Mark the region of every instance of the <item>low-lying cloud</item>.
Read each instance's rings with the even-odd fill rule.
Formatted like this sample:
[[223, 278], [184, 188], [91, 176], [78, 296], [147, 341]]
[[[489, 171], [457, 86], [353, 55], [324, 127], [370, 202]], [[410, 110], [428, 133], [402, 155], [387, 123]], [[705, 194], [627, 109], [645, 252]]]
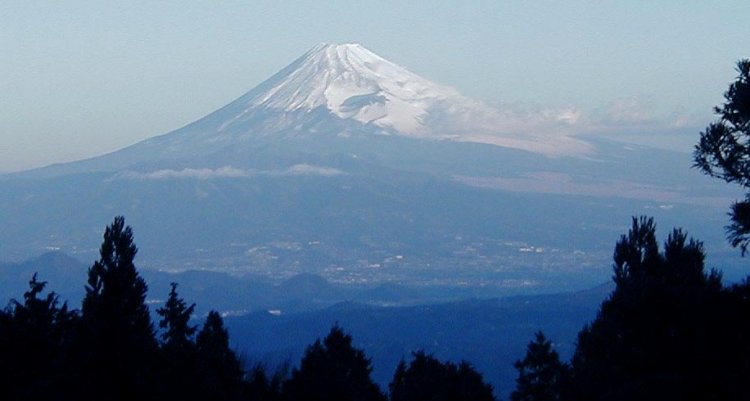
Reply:
[[327, 176], [325, 177], [340, 175], [344, 173], [343, 171], [333, 168], [317, 166], [306, 164], [298, 164], [293, 166], [292, 166], [283, 173], [283, 175], [304, 175]]
[[206, 168], [194, 169], [196, 168], [186, 168], [181, 170], [169, 169], [158, 170], [151, 172], [137, 172], [129, 171], [118, 174], [117, 178], [121, 179], [142, 180], [158, 180], [183, 179], [206, 180], [228, 178], [250, 178], [260, 176], [314, 176], [331, 177], [345, 174], [345, 172], [334, 168], [307, 164], [296, 164], [284, 170], [267, 170], [241, 169], [229, 166], [226, 166], [214, 169]]
[[630, 96], [616, 99], [600, 107], [585, 110], [576, 106], [556, 107], [510, 103], [498, 104], [473, 110], [462, 124], [470, 129], [461, 131], [460, 127], [449, 125], [450, 121], [433, 121], [434, 125], [444, 125], [449, 132], [456, 131], [457, 135], [447, 135], [446, 138], [464, 142], [475, 142], [520, 149], [551, 156], [590, 156], [595, 154], [596, 148], [588, 139], [603, 138], [687, 152], [692, 150], [692, 144], [685, 144], [688, 140], [694, 142], [695, 135], [710, 118], [710, 114], [692, 112], [683, 108], [671, 110], [660, 107], [647, 96]]

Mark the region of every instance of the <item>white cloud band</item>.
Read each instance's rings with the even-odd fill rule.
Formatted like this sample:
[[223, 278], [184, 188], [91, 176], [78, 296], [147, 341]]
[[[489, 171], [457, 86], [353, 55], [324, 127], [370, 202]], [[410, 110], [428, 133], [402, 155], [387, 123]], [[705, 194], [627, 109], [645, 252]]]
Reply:
[[224, 178], [251, 178], [257, 176], [318, 176], [329, 177], [346, 174], [342, 171], [334, 168], [318, 166], [307, 164], [296, 164], [285, 170], [266, 170], [240, 169], [230, 166], [226, 166], [214, 169], [204, 168], [199, 169], [187, 168], [181, 170], [169, 169], [164, 169], [151, 172], [137, 172], [129, 171], [118, 174], [116, 178], [122, 179], [141, 180], [156, 180], [185, 179], [206, 180]]

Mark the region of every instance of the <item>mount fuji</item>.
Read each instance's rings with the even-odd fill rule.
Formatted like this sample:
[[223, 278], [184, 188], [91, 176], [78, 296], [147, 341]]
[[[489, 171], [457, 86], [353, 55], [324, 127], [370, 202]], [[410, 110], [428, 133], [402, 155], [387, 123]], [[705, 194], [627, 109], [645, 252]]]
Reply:
[[466, 98], [453, 89], [429, 81], [356, 44], [316, 46], [235, 101], [182, 128], [95, 158], [0, 176], [0, 259], [21, 259], [55, 248], [87, 259], [95, 257], [101, 229], [114, 215], [123, 214], [134, 228], [146, 267], [168, 270], [203, 269], [259, 274], [280, 278], [311, 272], [342, 283], [410, 282], [421, 285], [470, 286], [511, 292], [585, 287], [607, 279], [612, 244], [625, 229], [632, 214], [655, 214], [665, 226], [680, 225], [704, 239], [720, 244], [725, 208], [734, 193], [691, 170], [689, 155], [592, 137], [577, 137], [565, 113], [547, 113], [544, 119], [531, 119]]
[[178, 130], [146, 140], [116, 152], [84, 161], [55, 166], [37, 171], [43, 175], [55, 175], [75, 172], [139, 170], [139, 166], [161, 164], [182, 167], [219, 167], [229, 155], [234, 166], [254, 166], [248, 159], [261, 148], [281, 142], [292, 147], [300, 143], [336, 141], [340, 143], [351, 137], [360, 138], [383, 136], [396, 136], [414, 139], [490, 144], [548, 155], [585, 155], [593, 149], [589, 143], [563, 134], [543, 135], [530, 131], [529, 124], [511, 113], [492, 108], [480, 102], [466, 98], [453, 89], [434, 83], [382, 58], [358, 44], [320, 44], [247, 93], [216, 111]]

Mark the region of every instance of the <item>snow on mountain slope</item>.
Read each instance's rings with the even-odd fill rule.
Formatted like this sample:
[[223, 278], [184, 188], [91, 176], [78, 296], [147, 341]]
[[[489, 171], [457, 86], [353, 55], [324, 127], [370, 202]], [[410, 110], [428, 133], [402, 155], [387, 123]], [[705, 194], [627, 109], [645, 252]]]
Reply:
[[252, 91], [241, 99], [254, 106], [291, 111], [301, 110], [308, 111], [323, 106], [342, 119], [353, 119], [363, 123], [369, 123], [404, 134], [428, 134], [425, 124], [431, 109], [442, 102], [465, 103], [471, 108], [470, 102], [452, 89], [435, 84], [371, 52], [358, 44], [331, 45], [321, 44], [310, 50], [293, 64], [296, 68], [288, 74], [277, 74], [263, 86], [272, 86], [268, 91]]
[[569, 123], [569, 113], [549, 113], [541, 118], [497, 109], [463, 96], [454, 89], [431, 82], [377, 55], [358, 44], [321, 44], [313, 48], [271, 77], [229, 104], [184, 127], [99, 157], [54, 167], [58, 172], [111, 171], [133, 168], [140, 164], [158, 165], [181, 163], [183, 167], [198, 168], [214, 165], [231, 153], [237, 157], [252, 158], [254, 149], [282, 140], [288, 140], [284, 146], [291, 145], [295, 139], [346, 138], [352, 135], [396, 135], [419, 139], [472, 142], [525, 150], [546, 155], [582, 155], [591, 152], [592, 146], [558, 129]]
[[227, 130], [250, 121], [262, 110], [290, 113], [309, 113], [322, 109], [341, 119], [381, 128], [379, 132], [422, 138], [476, 142], [521, 149], [546, 154], [583, 154], [591, 150], [589, 145], [577, 139], [550, 130], [549, 125], [568, 122], [567, 116], [568, 110], [546, 117], [543, 121], [492, 108], [480, 102], [464, 97], [454, 89], [431, 82], [379, 56], [358, 44], [321, 44], [313, 48], [275, 75], [235, 101], [225, 109], [233, 114], [221, 113], [219, 131]]

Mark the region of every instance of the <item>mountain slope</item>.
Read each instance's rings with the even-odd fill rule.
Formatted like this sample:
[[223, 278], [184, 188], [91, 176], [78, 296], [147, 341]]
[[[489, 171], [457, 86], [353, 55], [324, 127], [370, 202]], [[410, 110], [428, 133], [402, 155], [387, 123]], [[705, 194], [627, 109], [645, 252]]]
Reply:
[[224, 166], [221, 161], [228, 151], [244, 155], [231, 161], [238, 167], [265, 167], [252, 161], [254, 154], [281, 140], [290, 151], [308, 146], [304, 141], [325, 142], [328, 146], [346, 146], [345, 142], [352, 137], [395, 136], [424, 139], [482, 143], [530, 151], [541, 154], [578, 155], [590, 153], [594, 146], [581, 140], [560, 134], [551, 135], [534, 130], [520, 118], [463, 96], [453, 89], [431, 82], [375, 54], [358, 44], [321, 44], [313, 48], [271, 77], [234, 101], [202, 118], [175, 131], [143, 141], [115, 152], [83, 161], [51, 166], [15, 176], [56, 176], [73, 173], [171, 167], [195, 168]]

